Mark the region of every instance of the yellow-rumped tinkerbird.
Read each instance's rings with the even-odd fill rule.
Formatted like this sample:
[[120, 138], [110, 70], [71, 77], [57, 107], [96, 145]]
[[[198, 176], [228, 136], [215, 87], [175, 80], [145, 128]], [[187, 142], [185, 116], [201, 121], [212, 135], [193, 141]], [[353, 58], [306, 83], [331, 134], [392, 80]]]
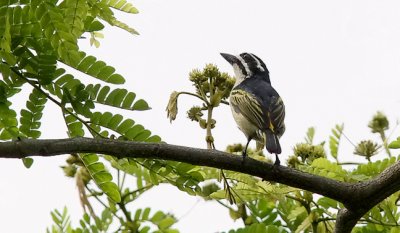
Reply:
[[222, 57], [232, 65], [234, 70], [236, 81], [234, 86], [231, 92], [229, 100], [233, 116], [240, 130], [245, 134], [247, 141], [243, 154], [243, 159], [246, 155], [248, 145], [252, 139], [256, 140], [258, 144], [265, 145], [268, 152], [275, 155], [276, 159], [274, 165], [280, 165], [280, 161], [278, 157], [282, 150], [279, 141], [285, 130], [284, 117], [285, 119], [285, 107], [281, 98], [275, 89], [271, 85], [268, 69], [263, 61], [255, 55], [250, 53], [242, 53], [236, 56], [224, 53], [221, 53]]

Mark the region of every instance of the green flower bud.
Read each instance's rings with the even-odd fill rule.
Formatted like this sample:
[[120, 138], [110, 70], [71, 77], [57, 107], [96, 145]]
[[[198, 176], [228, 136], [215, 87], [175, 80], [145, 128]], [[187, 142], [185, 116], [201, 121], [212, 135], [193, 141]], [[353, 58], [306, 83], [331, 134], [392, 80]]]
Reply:
[[82, 164], [81, 160], [76, 156], [74, 155], [70, 155], [66, 160], [67, 164], [71, 165], [72, 164]]
[[379, 152], [378, 150], [382, 147], [378, 145], [379, 144], [373, 142], [370, 140], [363, 140], [357, 145], [354, 152], [353, 153], [357, 155], [363, 156], [367, 158], [367, 160], [370, 160], [370, 156], [371, 157], [375, 155]]
[[227, 79], [231, 77], [226, 73], [219, 73], [215, 78], [215, 83], [214, 81], [215, 86], [220, 87], [218, 88], [222, 88], [224, 85]]
[[74, 165], [69, 165], [67, 166], [61, 166], [62, 170], [63, 169], [65, 176], [70, 177], [74, 177], [76, 173], [77, 169], [78, 168]]
[[196, 106], [193, 107], [187, 111], [187, 115], [190, 120], [193, 121], [199, 121], [203, 115], [201, 108], [202, 107]]
[[193, 69], [189, 74], [189, 80], [195, 83], [201, 83], [207, 80], [207, 77], [205, 76], [204, 75], [199, 69]]
[[199, 124], [202, 129], [206, 129], [207, 127], [207, 125], [206, 120], [202, 119], [200, 119], [199, 122]]
[[225, 88], [223, 98], [224, 99], [228, 98], [233, 87], [235, 83], [235, 79], [233, 78], [228, 78], [225, 83]]
[[307, 143], [298, 143], [294, 148], [294, 155], [300, 158], [301, 158], [302, 162], [305, 162], [310, 163], [314, 160], [318, 158], [322, 158], [326, 157], [326, 154], [324, 149], [323, 146], [319, 145], [311, 145]]
[[203, 73], [205, 77], [210, 78], [215, 78], [219, 76], [219, 70], [216, 65], [211, 64], [207, 64], [205, 68], [203, 69]]
[[387, 118], [383, 113], [378, 111], [373, 117], [373, 119], [369, 122], [368, 127], [371, 128], [372, 133], [381, 133], [388, 129], [389, 127], [389, 122]]
[[211, 119], [210, 121], [210, 125], [212, 129], [215, 128], [216, 122], [216, 120], [215, 119]]
[[299, 157], [294, 156], [290, 156], [287, 161], [287, 166], [293, 168], [297, 168], [301, 163], [299, 159], [297, 158]]
[[242, 144], [238, 143], [236, 144], [228, 145], [225, 151], [229, 153], [233, 153], [242, 152], [244, 148]]
[[[200, 87], [204, 94], [205, 93], [209, 93], [210, 91], [210, 83], [208, 82], [203, 82]], [[197, 92], [199, 94], [201, 93], [198, 89]]]

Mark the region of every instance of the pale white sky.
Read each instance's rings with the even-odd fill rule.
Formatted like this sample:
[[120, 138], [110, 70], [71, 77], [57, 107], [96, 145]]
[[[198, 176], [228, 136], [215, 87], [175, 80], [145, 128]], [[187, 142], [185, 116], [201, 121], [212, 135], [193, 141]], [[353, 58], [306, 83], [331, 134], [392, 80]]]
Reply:
[[[134, 2], [141, 13], [136, 16], [121, 14], [121, 19], [139, 31], [141, 36], [133, 36], [118, 29], [106, 30], [99, 49], [89, 48], [87, 40], [82, 43], [83, 49], [114, 66], [127, 80], [125, 87], [137, 93], [139, 97], [146, 99], [152, 107], [152, 111], [124, 113], [162, 137], [168, 143], [199, 147], [205, 147], [203, 130], [187, 119], [185, 113], [196, 100], [189, 97], [182, 97], [179, 102], [179, 116], [172, 125], [166, 118], [165, 107], [171, 91], [193, 90], [187, 76], [191, 69], [204, 67], [205, 63], [215, 63], [223, 71], [233, 74], [231, 66], [218, 54], [222, 52], [231, 53], [251, 52], [263, 59], [270, 71], [272, 83], [285, 101], [287, 116], [286, 120], [287, 130], [281, 141], [283, 147], [282, 162], [292, 153], [292, 147], [303, 139], [307, 128], [315, 125], [317, 129], [317, 141], [326, 140], [334, 124], [344, 122], [346, 135], [355, 143], [363, 139], [376, 139], [366, 126], [372, 115], [378, 110], [386, 112], [393, 126], [399, 116], [400, 98], [399, 93], [400, 81], [400, 25], [399, 2], [395, 0], [388, 1], [356, 0], [322, 1], [318, 0], [254, 1], [224, 0], [217, 1], [149, 0], [139, 0]], [[9, 233], [30, 232], [44, 232], [51, 222], [50, 211], [67, 205], [74, 221], [82, 214], [74, 181], [64, 177], [60, 165], [64, 164], [65, 156], [49, 159], [36, 159], [32, 168], [27, 171], [18, 160], [0, 160], [0, 231]], [[241, 226], [240, 222], [232, 223], [226, 210], [216, 204], [186, 195], [169, 186], [163, 186], [143, 195], [131, 208], [151, 206], [153, 210], [158, 209], [173, 212], [178, 218], [183, 217], [177, 226], [183, 232], [192, 232], [196, 233], [226, 231], [236, 226]], [[217, 126], [214, 132], [217, 148], [223, 150], [228, 143], [245, 142], [245, 138], [235, 125], [228, 106], [224, 106], [216, 110]], [[61, 138], [66, 136], [64, 127], [60, 126], [61, 114], [48, 104], [42, 126], [43, 138]], [[343, 161], [355, 160], [350, 143], [344, 140], [338, 156]], [[400, 136], [400, 129], [394, 131], [394, 137]]]

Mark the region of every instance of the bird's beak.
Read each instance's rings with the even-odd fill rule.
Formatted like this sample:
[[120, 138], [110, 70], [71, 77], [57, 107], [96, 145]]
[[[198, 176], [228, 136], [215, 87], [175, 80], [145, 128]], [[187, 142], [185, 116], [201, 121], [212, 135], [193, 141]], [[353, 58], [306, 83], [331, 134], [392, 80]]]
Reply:
[[232, 65], [236, 63], [237, 63], [238, 59], [236, 56], [224, 53], [220, 53], [222, 57]]

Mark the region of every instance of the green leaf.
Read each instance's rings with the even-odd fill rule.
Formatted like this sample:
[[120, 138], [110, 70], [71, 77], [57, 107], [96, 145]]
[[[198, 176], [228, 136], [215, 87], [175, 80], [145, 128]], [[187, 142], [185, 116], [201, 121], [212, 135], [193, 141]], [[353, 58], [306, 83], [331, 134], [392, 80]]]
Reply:
[[121, 114], [117, 114], [113, 115], [112, 113], [108, 112], [103, 113], [95, 112], [91, 117], [91, 124], [103, 127], [114, 131], [118, 133], [123, 137], [128, 140], [141, 141], [145, 141], [149, 139], [159, 143], [160, 139], [158, 136], [151, 136], [151, 131], [145, 130], [143, 126], [136, 124], [133, 120], [129, 119], [124, 120]]
[[131, 3], [127, 3], [127, 1], [125, 0], [107, 0], [106, 3], [109, 6], [122, 11], [133, 14], [137, 14], [138, 12], [138, 11]]
[[57, 53], [58, 57], [66, 63], [72, 65], [76, 65], [80, 58], [78, 51], [78, 45], [77, 43], [78, 37], [70, 33], [70, 25], [66, 22], [61, 10], [54, 4], [50, 4], [49, 2], [41, 2], [35, 10], [35, 15], [37, 19], [38, 19], [43, 31], [43, 34], [48, 41], [50, 41], [51, 45]]
[[[64, 112], [64, 116], [65, 122], [67, 126], [68, 132], [69, 137], [83, 137], [85, 134], [85, 132], [83, 128], [83, 123], [77, 120], [79, 119], [75, 118], [77, 117], [66, 112]], [[67, 109], [72, 112], [73, 110], [70, 108]]]
[[312, 211], [303, 221], [297, 228], [295, 232], [295, 233], [299, 233], [304, 231], [308, 228], [310, 227], [314, 217], [314, 213]]
[[319, 158], [314, 160], [310, 166], [305, 166], [301, 168], [304, 168], [306, 172], [307, 171], [311, 173], [337, 180], [344, 181], [351, 180], [351, 176], [349, 176], [348, 172], [341, 167], [343, 166], [341, 166], [336, 163], [332, 162], [325, 158]]
[[136, 102], [133, 107], [133, 110], [149, 110], [150, 108], [147, 103], [146, 101], [145, 103], [145, 101], [141, 99], [137, 101]]
[[361, 175], [367, 178], [371, 178], [377, 176], [387, 168], [396, 162], [400, 159], [400, 157], [396, 158], [397, 157], [392, 157], [381, 160], [378, 160], [374, 162], [370, 162], [366, 164], [362, 164], [357, 167], [352, 173], [352, 177], [354, 175]]
[[57, 58], [55, 55], [39, 54], [38, 54], [36, 59], [37, 63], [37, 74], [38, 80], [41, 85], [45, 85], [50, 84], [54, 77], [54, 76], [56, 69]]
[[76, 38], [80, 38], [84, 31], [84, 21], [88, 14], [88, 10], [89, 6], [88, 7], [87, 1], [73, 0], [68, 0], [64, 2], [66, 3], [63, 8], [64, 22], [69, 25], [69, 29], [71, 33]]
[[[70, 218], [66, 207], [64, 207], [63, 211], [61, 214], [59, 210], [55, 210], [50, 213], [53, 221], [54, 223], [52, 227], [53, 231], [51, 232], [56, 233], [57, 233], [61, 231], [70, 232], [71, 229]], [[48, 232], [49, 232], [48, 228], [47, 231]], [[53, 230], [56, 229], [58, 230]]]
[[115, 18], [113, 12], [109, 7], [110, 6], [106, 5], [103, 1], [101, 2], [93, 2], [92, 8], [92, 12], [94, 10], [98, 10], [100, 17], [111, 25], [116, 26], [122, 29], [127, 31], [132, 34], [138, 35], [139, 33], [134, 29], [130, 27], [126, 24], [120, 21]]
[[174, 218], [168, 216], [168, 217], [165, 218], [158, 223], [158, 227], [162, 230], [168, 229], [170, 227], [177, 222], [176, 221]]
[[145, 208], [142, 215], [142, 220], [148, 220], [150, 212], [151, 209], [149, 208]]
[[99, 157], [95, 154], [80, 154], [80, 157], [88, 171], [91, 176], [99, 188], [109, 197], [114, 201], [118, 203], [119, 202], [121, 201], [121, 196], [119, 192], [118, 186], [113, 182], [112, 181], [112, 175], [106, 170], [104, 165], [99, 161]]
[[268, 233], [279, 233], [283, 232], [282, 230], [278, 228], [278, 226], [273, 225], [270, 225], [266, 226], [266, 229]]
[[18, 123], [18, 122], [16, 118], [17, 115], [15, 111], [9, 108], [10, 103], [6, 102], [8, 103], [0, 103], [0, 139], [3, 140], [7, 140], [14, 139], [18, 138], [19, 134], [19, 131], [17, 127]]
[[[11, 71], [10, 66], [3, 63], [0, 63], [0, 72], [2, 75], [3, 79], [7, 80], [11, 75]], [[0, 59], [2, 59], [1, 54], [0, 52]], [[0, 100], [0, 102], [4, 102], [4, 100]]]
[[326, 209], [331, 208], [337, 209], [338, 207], [338, 202], [335, 200], [325, 197], [322, 197], [318, 199], [317, 203]]
[[139, 233], [148, 233], [150, 231], [150, 227], [148, 226], [144, 226], [144, 227], [140, 229]]
[[111, 91], [111, 88], [108, 86], [102, 86], [99, 84], [94, 85], [90, 84], [85, 89], [89, 94], [91, 100], [98, 103], [119, 108], [129, 110], [146, 110], [150, 109], [146, 101], [139, 99], [138, 101], [134, 102], [136, 94], [132, 92], [129, 92], [125, 89], [117, 88]]
[[400, 147], [400, 137], [398, 137], [397, 140], [391, 142], [388, 146], [389, 148], [394, 149], [399, 149]]
[[278, 214], [279, 213], [275, 212], [270, 214], [263, 220], [264, 223], [269, 224], [273, 224], [276, 219], [277, 219]]
[[11, 24], [11, 28], [13, 36], [16, 37], [21, 36], [27, 38], [29, 37], [36, 38], [42, 37], [42, 29], [40, 25], [38, 20], [34, 17], [32, 17], [32, 14], [34, 10], [35, 6], [33, 7], [30, 6], [34, 4], [27, 4], [23, 7], [19, 6], [18, 5], [12, 8], [13, 7], [8, 7], [12, 19]]
[[[161, 182], [159, 182], [159, 177], [158, 179], [157, 173], [154, 172], [150, 170], [149, 172], [150, 178], [151, 183], [155, 185], [157, 185]], [[179, 189], [179, 186], [178, 187]]]
[[95, 31], [99, 31], [103, 29], [104, 27], [104, 25], [100, 22], [96, 20], [93, 20], [88, 27], [87, 31], [91, 32]]
[[98, 61], [94, 56], [88, 56], [83, 52], [79, 52], [80, 59], [78, 62], [77, 66], [75, 66], [71, 64], [69, 64], [80, 71], [93, 77], [102, 80], [102, 81], [114, 84], [122, 84], [126, 81], [125, 80], [121, 75], [115, 73], [115, 68], [114, 68], [110, 66], [106, 65], [106, 63], [102, 61]]
[[[10, 24], [10, 20], [13, 20], [11, 19], [9, 14], [6, 14], [6, 15], [1, 18], [3, 18], [4, 28], [0, 28], [4, 30], [0, 30], [1, 34], [0, 35], [2, 35], [0, 39], [0, 49], [7, 53], [10, 53], [11, 51], [11, 39]], [[7, 13], [9, 13], [8, 11]]]
[[313, 144], [313, 140], [315, 135], [315, 128], [313, 127], [309, 127], [311, 128], [308, 128], [305, 139], [306, 143], [311, 144]]
[[[78, 95], [84, 85], [82, 84], [80, 80], [76, 79], [73, 75], [65, 73], [65, 69], [60, 68], [55, 71], [54, 77], [54, 81], [52, 84], [46, 85], [43, 87], [47, 90], [52, 94], [57, 96], [57, 97], [61, 99], [65, 96], [65, 92], [68, 91], [72, 97]], [[69, 98], [73, 100], [75, 99], [73, 98]]]
[[42, 117], [44, 107], [47, 101], [47, 98], [41, 92], [34, 88], [30, 94], [29, 99], [26, 103], [26, 109], [22, 109], [20, 113], [21, 117], [20, 118], [20, 125], [19, 130], [26, 136], [30, 138], [39, 138], [42, 133], [38, 130], [41, 125], [40, 121]]
[[342, 134], [343, 132], [344, 126], [343, 124], [341, 125], [336, 125], [335, 128], [332, 129], [332, 136], [330, 136], [329, 145], [330, 150], [332, 157], [333, 157], [337, 160], [338, 151], [339, 143]]
[[158, 223], [159, 222], [163, 219], [165, 218], [165, 214], [161, 211], [157, 211], [152, 217], [150, 220], [154, 223]]
[[145, 140], [147, 142], [151, 142], [149, 143], [154, 142], [161, 142], [161, 138], [157, 135], [154, 135], [150, 137]]
[[90, 216], [86, 213], [84, 213], [83, 218], [83, 219], [86, 223], [90, 224]]
[[292, 221], [299, 217], [300, 216], [306, 213], [307, 212], [305, 208], [306, 207], [301, 206], [297, 206], [299, 207], [294, 208], [287, 217], [288, 219]]
[[140, 216], [141, 216], [142, 209], [137, 209], [134, 216], [134, 220], [140, 220]]
[[27, 158], [22, 158], [23, 163], [25, 167], [29, 169], [32, 165], [34, 161], [32, 158], [26, 157]]
[[253, 223], [253, 224], [245, 226], [244, 228], [240, 228], [236, 230], [230, 230], [229, 233], [281, 233], [286, 232], [282, 227], [278, 226], [271, 225], [267, 226], [265, 224], [261, 223]]

